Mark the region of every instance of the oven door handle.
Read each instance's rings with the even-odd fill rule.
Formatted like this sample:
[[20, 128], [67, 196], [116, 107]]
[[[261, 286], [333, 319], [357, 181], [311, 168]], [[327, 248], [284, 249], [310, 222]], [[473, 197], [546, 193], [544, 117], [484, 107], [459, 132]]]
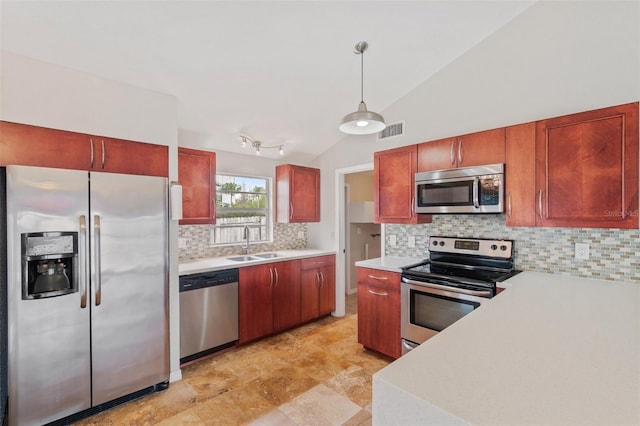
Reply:
[[491, 297], [491, 291], [480, 291], [464, 289], [442, 285], [419, 281], [409, 279], [403, 277], [402, 282], [406, 283], [434, 289], [475, 296], [484, 297]]

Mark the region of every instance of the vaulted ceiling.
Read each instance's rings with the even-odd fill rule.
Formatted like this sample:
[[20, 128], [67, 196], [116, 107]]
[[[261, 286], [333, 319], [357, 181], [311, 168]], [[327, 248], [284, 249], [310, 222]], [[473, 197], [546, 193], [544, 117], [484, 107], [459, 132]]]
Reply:
[[[370, 110], [380, 112], [529, 7], [534, 1], [4, 1], [0, 2], [1, 44], [3, 50], [175, 96], [178, 101], [179, 145], [244, 153], [239, 135], [246, 134], [268, 145], [284, 144], [287, 155], [311, 159], [345, 137], [337, 128], [342, 117], [356, 109], [360, 99], [360, 57], [353, 53], [354, 44], [363, 40], [370, 43], [364, 57], [364, 99]], [[278, 157], [277, 149], [264, 154]]]

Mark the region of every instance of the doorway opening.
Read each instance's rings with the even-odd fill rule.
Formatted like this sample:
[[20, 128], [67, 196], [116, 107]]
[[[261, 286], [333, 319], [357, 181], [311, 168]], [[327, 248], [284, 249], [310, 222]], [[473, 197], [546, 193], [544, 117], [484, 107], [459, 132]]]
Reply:
[[[373, 204], [373, 190], [374, 186], [373, 163], [336, 170], [337, 218], [336, 222], [339, 239], [339, 258], [337, 264], [338, 279], [344, 283], [342, 297], [353, 295], [357, 292], [357, 276], [355, 262], [383, 256], [384, 226], [374, 223]], [[347, 310], [355, 308], [354, 306], [346, 306]], [[353, 296], [346, 299], [354, 300]]]

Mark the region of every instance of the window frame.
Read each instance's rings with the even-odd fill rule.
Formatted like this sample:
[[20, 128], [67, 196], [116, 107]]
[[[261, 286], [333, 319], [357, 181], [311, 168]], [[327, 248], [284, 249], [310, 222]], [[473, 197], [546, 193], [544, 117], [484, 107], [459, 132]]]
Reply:
[[[273, 227], [273, 207], [274, 203], [273, 186], [273, 178], [268, 176], [251, 175], [235, 173], [229, 173], [217, 171], [215, 176], [216, 194], [216, 198], [214, 201], [216, 207], [216, 223], [211, 225], [210, 246], [215, 247], [226, 247], [241, 246], [245, 244], [244, 240], [231, 242], [215, 242], [215, 232], [223, 227], [219, 222], [219, 217], [217, 214], [220, 210], [217, 202], [220, 191], [218, 191], [218, 176], [226, 176], [235, 178], [258, 179], [265, 181], [265, 189], [266, 195], [265, 200], [266, 204], [265, 209], [265, 228], [266, 236], [264, 240], [250, 240], [250, 245], [265, 244], [273, 243], [274, 236]], [[234, 193], [255, 194], [259, 193], [248, 191], [238, 191]]]

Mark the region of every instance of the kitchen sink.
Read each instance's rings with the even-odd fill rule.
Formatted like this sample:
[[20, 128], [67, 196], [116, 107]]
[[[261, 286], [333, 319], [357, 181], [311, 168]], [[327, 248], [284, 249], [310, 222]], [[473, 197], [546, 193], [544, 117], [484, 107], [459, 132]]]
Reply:
[[227, 260], [235, 261], [240, 262], [255, 260], [259, 260], [259, 258], [251, 256], [245, 256], [228, 257]]
[[274, 252], [270, 253], [255, 254], [254, 257], [259, 257], [264, 259], [275, 258], [281, 256], [277, 253], [273, 253]]

